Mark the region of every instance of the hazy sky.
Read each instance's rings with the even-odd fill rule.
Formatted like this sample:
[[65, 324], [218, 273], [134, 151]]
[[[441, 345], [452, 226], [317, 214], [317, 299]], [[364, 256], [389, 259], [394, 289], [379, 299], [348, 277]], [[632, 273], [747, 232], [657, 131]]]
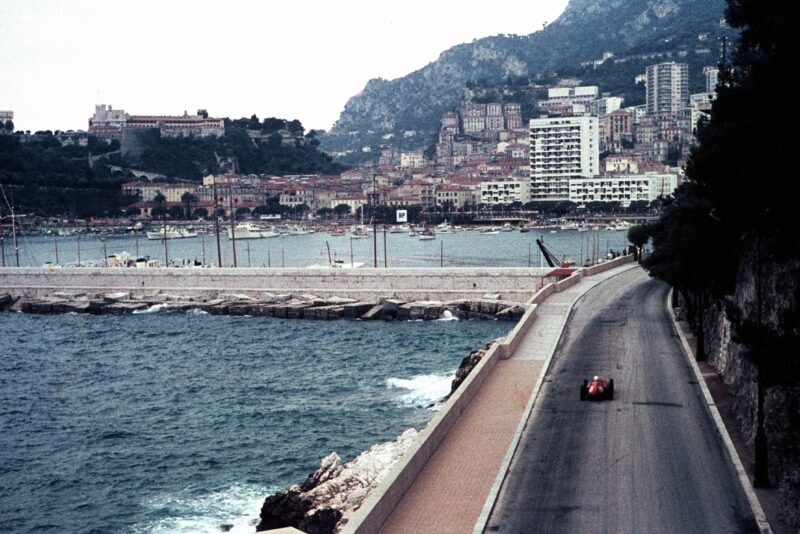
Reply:
[[502, 33], [529, 34], [559, 17], [568, 0], [510, 0], [498, 3], [422, 0], [387, 2], [360, 0], [251, 1], [97, 0], [0, 0], [0, 110], [14, 110], [16, 130], [85, 129], [96, 103], [106, 103], [134, 114], [180, 114], [206, 108], [212, 116], [273, 116], [301, 120], [306, 128], [330, 129], [349, 98], [359, 92], [370, 78], [395, 79], [426, 65], [451, 46], [477, 38]]

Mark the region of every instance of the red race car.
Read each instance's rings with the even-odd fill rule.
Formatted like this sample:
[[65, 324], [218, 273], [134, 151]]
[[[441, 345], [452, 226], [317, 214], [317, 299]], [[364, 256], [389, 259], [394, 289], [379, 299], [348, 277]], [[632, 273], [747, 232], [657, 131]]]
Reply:
[[614, 396], [614, 380], [612, 379], [607, 380], [595, 375], [592, 379], [584, 380], [580, 390], [580, 400], [593, 400], [597, 401], [608, 400], [613, 400]]

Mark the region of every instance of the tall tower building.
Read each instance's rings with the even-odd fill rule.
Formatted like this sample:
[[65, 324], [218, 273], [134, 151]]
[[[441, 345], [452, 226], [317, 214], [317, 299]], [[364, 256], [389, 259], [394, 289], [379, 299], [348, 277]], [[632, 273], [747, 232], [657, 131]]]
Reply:
[[667, 114], [675, 114], [680, 110], [688, 108], [690, 103], [689, 82], [689, 73], [688, 64], [684, 63], [666, 62], [647, 67], [647, 73], [646, 109], [648, 115]]
[[530, 120], [530, 159], [531, 201], [563, 201], [570, 199], [570, 179], [595, 176], [599, 174], [599, 122], [597, 117], [589, 116], [574, 116], [572, 117], [550, 117]]

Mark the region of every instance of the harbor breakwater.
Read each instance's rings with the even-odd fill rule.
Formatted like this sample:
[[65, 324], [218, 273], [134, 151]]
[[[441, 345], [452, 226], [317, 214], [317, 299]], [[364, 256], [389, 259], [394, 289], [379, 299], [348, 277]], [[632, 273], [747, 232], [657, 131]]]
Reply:
[[366, 269], [201, 268], [195, 269], [160, 268], [137, 269], [115, 268], [0, 268], [0, 292], [29, 297], [41, 297], [63, 291], [104, 293], [117, 292], [130, 292], [135, 297], [166, 293], [205, 298], [213, 298], [222, 293], [246, 294], [252, 297], [261, 294], [308, 293], [324, 297], [334, 296], [360, 299], [397, 298], [405, 300], [450, 300], [479, 297], [485, 294], [500, 294], [503, 299], [523, 302], [548, 280], [549, 268], [412, 268]]
[[153, 309], [184, 311], [195, 309], [215, 315], [261, 316], [323, 320], [345, 318], [396, 320], [435, 320], [447, 315], [467, 319], [503, 319], [518, 320], [526, 310], [525, 301], [544, 284], [556, 279], [548, 276], [550, 269], [476, 269], [472, 268], [446, 269], [315, 270], [303, 269], [152, 269], [143, 270], [102, 268], [92, 269], [0, 269], [0, 309], [41, 314], [66, 313], [112, 314], [143, 313]]

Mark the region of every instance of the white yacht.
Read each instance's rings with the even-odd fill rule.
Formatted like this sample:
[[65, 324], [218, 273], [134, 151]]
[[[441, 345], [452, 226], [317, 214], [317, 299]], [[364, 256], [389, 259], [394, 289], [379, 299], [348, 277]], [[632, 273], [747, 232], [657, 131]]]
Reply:
[[261, 229], [253, 223], [241, 223], [236, 225], [234, 229], [227, 228], [229, 240], [234, 238], [238, 240], [243, 239], [258, 239], [262, 238]]

